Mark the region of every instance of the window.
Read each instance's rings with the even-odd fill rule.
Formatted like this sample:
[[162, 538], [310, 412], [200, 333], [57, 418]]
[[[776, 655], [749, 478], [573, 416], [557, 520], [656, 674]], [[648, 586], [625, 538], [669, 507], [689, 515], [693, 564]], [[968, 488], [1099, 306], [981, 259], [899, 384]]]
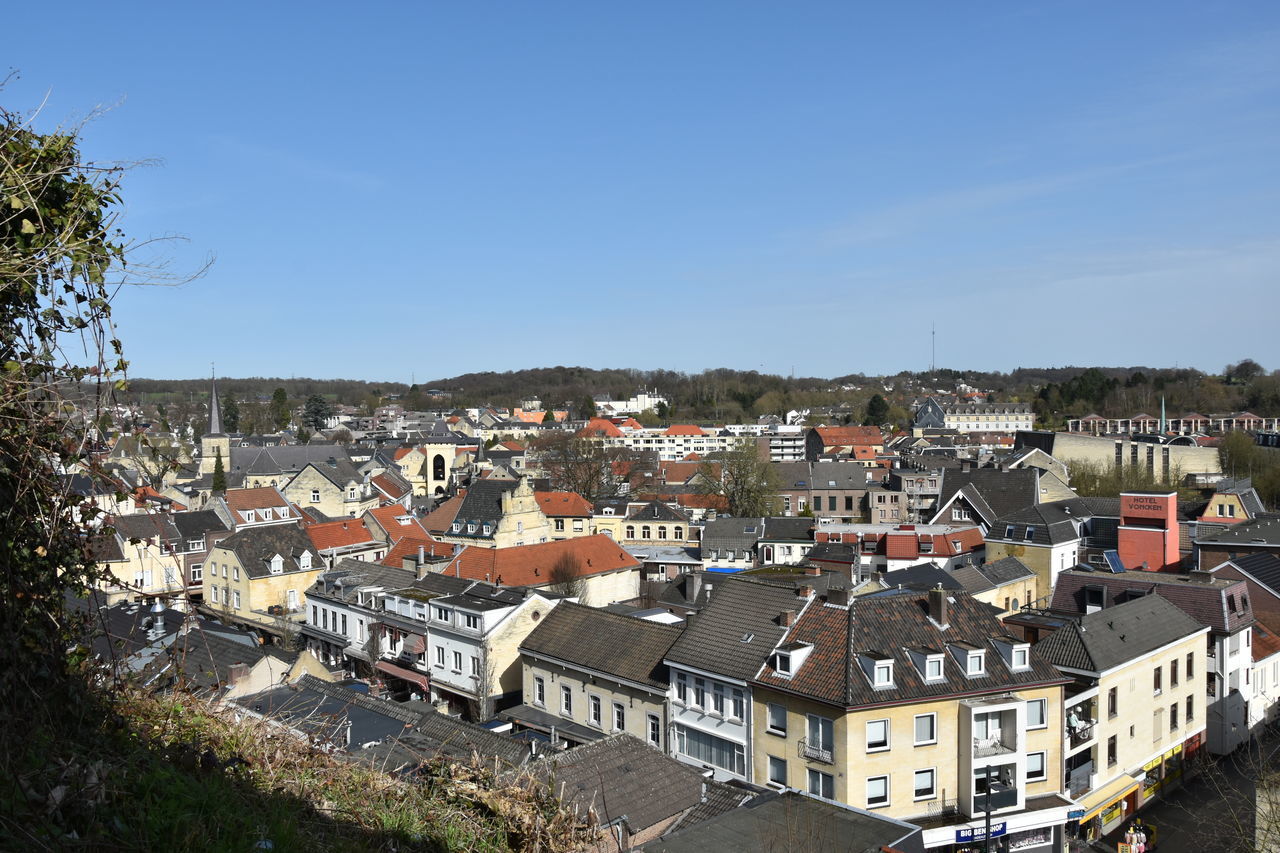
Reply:
[[868, 752], [885, 750], [889, 748], [889, 719], [867, 721], [866, 728], [867, 750]]
[[674, 728], [676, 752], [696, 761], [718, 767], [739, 776], [745, 776], [745, 749], [744, 745], [677, 724]]
[[1170, 731], [1173, 732], [1179, 728], [1179, 707], [1178, 703], [1173, 703], [1170, 707]]
[[1162, 692], [1162, 667], [1158, 666], [1154, 669], [1153, 676], [1153, 695], [1160, 695]]
[[893, 685], [893, 671], [892, 661], [882, 661], [875, 664], [874, 673], [874, 686], [879, 687], [888, 687]]
[[591, 695], [589, 698], [589, 722], [593, 725], [600, 726], [602, 721], [602, 704], [599, 696]]
[[449, 609], [441, 607], [433, 607], [432, 609], [434, 618], [438, 621], [446, 623], [450, 622], [451, 611]]
[[1189, 725], [1194, 719], [1194, 700], [1192, 696], [1188, 696], [1186, 699], [1185, 718]]
[[985, 656], [983, 652], [978, 652], [970, 651], [967, 657], [967, 673], [970, 677], [983, 675], [985, 672]]
[[942, 679], [943, 675], [943, 660], [941, 656], [929, 657], [926, 662], [925, 677], [925, 681], [933, 681]]
[[1186, 676], [1189, 680], [1194, 677], [1194, 652], [1189, 652], [1186, 657]]
[[665, 525], [660, 525], [658, 528], [658, 540], [667, 540], [667, 529]]
[[635, 529], [634, 525], [627, 525], [625, 529], [625, 537], [629, 539], [635, 539]]
[[1158, 708], [1153, 711], [1153, 742], [1157, 742], [1162, 739], [1163, 731], [1163, 708]]
[[312, 605], [311, 610], [311, 624], [315, 625], [319, 624], [319, 618], [318, 609], [316, 605]]
[[808, 714], [807, 719], [807, 745], [812, 749], [819, 750], [823, 753], [826, 760], [831, 760], [833, 752], [834, 743], [833, 720], [813, 714]]
[[866, 789], [867, 807], [871, 808], [887, 806], [889, 802], [889, 776], [877, 776], [867, 778]]
[[785, 707], [779, 704], [769, 703], [767, 707], [767, 731], [770, 733], [784, 735], [787, 733], [787, 713]]
[[1113, 767], [1117, 765], [1118, 761], [1118, 757], [1117, 736], [1108, 737], [1107, 748], [1107, 757], [1108, 767]]
[[774, 756], [768, 756], [768, 781], [777, 785], [786, 786], [787, 782], [787, 774], [786, 759]]
[[[1019, 670], [1028, 668], [1029, 664], [1029, 649], [1020, 647], [1014, 649], [1012, 654], [1013, 668]], [[1017, 599], [1014, 599], [1014, 605], [1013, 609], [1017, 609]]]
[[1027, 729], [1037, 729], [1047, 727], [1046, 704], [1046, 699], [1035, 699], [1027, 702]]
[[477, 677], [480, 673], [480, 661], [478, 656], [470, 656], [470, 674]]
[[539, 675], [534, 678], [534, 692], [533, 700], [535, 705], [541, 707], [545, 707], [545, 679]]
[[437, 645], [435, 650], [436, 652], [436, 665], [442, 667], [445, 665], [445, 650], [443, 646]]
[[914, 716], [914, 742], [916, 746], [936, 743], [937, 739], [936, 722], [936, 712]]
[[473, 614], [462, 614], [464, 627], [473, 630], [479, 630], [480, 626], [480, 617]]
[[641, 539], [647, 540], [651, 538], [651, 527], [648, 525], [642, 525], [641, 530]]
[[460, 673], [462, 670], [463, 657], [461, 651], [454, 651], [452, 656], [453, 666], [453, 671]]
[[721, 683], [717, 682], [713, 684], [712, 697], [712, 709], [716, 714], [723, 715], [725, 704], [725, 688]]
[[1179, 661], [1176, 659], [1170, 662], [1170, 683], [1171, 687], [1177, 687], [1179, 684]]
[[201, 582], [203, 577], [203, 571], [202, 564], [193, 564], [191, 568], [191, 575], [190, 579], [192, 584]]
[[554, 519], [554, 529], [557, 531], [563, 531], [565, 527], [564, 519], [560, 518]]
[[706, 708], [706, 684], [704, 679], [700, 678], [694, 678], [694, 705], [700, 708]]
[[216, 585], [211, 587], [211, 598], [214, 603], [219, 603], [219, 589]]
[[319, 489], [311, 489], [311, 503], [319, 503], [321, 500], [321, 495]]
[[915, 770], [914, 775], [914, 800], [933, 799], [936, 795], [936, 770], [931, 768], [923, 770]]
[[321, 627], [325, 630], [329, 630], [329, 611], [327, 608], [321, 611]]
[[676, 696], [678, 701], [682, 703], [687, 703], [688, 699], [688, 676], [684, 673], [676, 673]]
[[239, 565], [233, 566], [233, 580], [238, 582], [240, 579], [240, 569]]
[[1047, 769], [1046, 752], [1036, 752], [1028, 753], [1027, 758], [1027, 782], [1044, 781], [1047, 777]]
[[647, 734], [648, 742], [653, 746], [661, 748], [661, 722], [658, 716], [654, 714], [647, 714]]
[[347, 636], [348, 623], [348, 619], [347, 614], [343, 613], [341, 616], [341, 632], [343, 636]]
[[732, 693], [732, 719], [743, 719], [745, 714], [745, 700], [744, 691], [739, 688], [733, 688]]
[[1113, 687], [1108, 691], [1107, 704], [1108, 719], [1114, 719], [1118, 714], [1118, 687]]
[[233, 607], [238, 610], [241, 609], [241, 593], [238, 589], [233, 592]]
[[566, 715], [571, 715], [573, 706], [572, 697], [572, 688], [566, 685], [561, 687], [562, 701], [562, 713]]
[[808, 770], [808, 789], [809, 793], [826, 799], [834, 799], [834, 777], [830, 774], [825, 773], [812, 769]]

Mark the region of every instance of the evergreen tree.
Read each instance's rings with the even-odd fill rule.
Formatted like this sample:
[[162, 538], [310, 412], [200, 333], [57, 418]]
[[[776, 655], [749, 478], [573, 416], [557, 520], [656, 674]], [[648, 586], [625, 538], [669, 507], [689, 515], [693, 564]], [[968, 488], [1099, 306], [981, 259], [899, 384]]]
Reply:
[[230, 433], [235, 433], [239, 432], [240, 416], [239, 404], [232, 395], [228, 394], [225, 399], [222, 405], [222, 419], [225, 432]]
[[278, 430], [286, 429], [291, 419], [288, 402], [287, 394], [284, 388], [276, 388], [272, 395], [270, 406], [270, 414], [274, 427]]
[[215, 459], [214, 468], [212, 474], [212, 490], [215, 492], [224, 493], [227, 489], [227, 484], [223, 461], [220, 448], [215, 448]]
[[872, 396], [867, 405], [864, 425], [880, 425], [886, 422], [889, 412], [889, 406], [886, 400], [878, 393]]
[[303, 421], [303, 426], [312, 431], [319, 431], [325, 427], [327, 418], [331, 415], [333, 410], [329, 403], [322, 397], [318, 395], [310, 395], [304, 404]]

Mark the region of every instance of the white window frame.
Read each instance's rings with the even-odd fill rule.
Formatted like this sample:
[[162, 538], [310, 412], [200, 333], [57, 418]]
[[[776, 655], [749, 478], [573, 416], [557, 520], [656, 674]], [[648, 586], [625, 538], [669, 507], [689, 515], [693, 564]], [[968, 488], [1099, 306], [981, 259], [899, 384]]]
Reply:
[[603, 705], [601, 697], [595, 694], [589, 694], [588, 699], [588, 723], [597, 727], [602, 728], [602, 709]]
[[[968, 651], [966, 662], [966, 675], [969, 677], [976, 677], [986, 675], [985, 662], [985, 652], [981, 650], [973, 651]], [[975, 661], [977, 665], [975, 670]]]
[[661, 733], [662, 729], [660, 716], [652, 713], [646, 714], [646, 733], [648, 742], [653, 746], [661, 748]]
[[[766, 710], [766, 732], [772, 734], [786, 736], [788, 728], [787, 710], [785, 706], [775, 703], [767, 703]], [[781, 727], [775, 726], [774, 715], [775, 708], [781, 715]]]
[[[930, 712], [930, 713], [915, 715], [913, 719], [913, 744], [916, 746], [923, 746], [936, 744], [938, 731], [937, 712]], [[925, 718], [929, 718], [932, 737], [927, 740], [918, 740], [918, 721]]]
[[[865, 723], [866, 752], [871, 753], [887, 751], [891, 749], [891, 724], [888, 718], [874, 720], [870, 720]], [[871, 734], [872, 726], [877, 724], [883, 724], [884, 732], [884, 740], [883, 744], [872, 746]]]
[[[937, 797], [937, 771], [935, 767], [929, 768], [920, 768], [913, 771], [913, 783], [912, 787], [913, 795], [913, 802], [936, 799]], [[926, 773], [930, 774], [931, 785], [927, 794], [919, 794], [918, 788], [917, 776], [922, 773]]]
[[[866, 785], [865, 796], [868, 809], [883, 808], [889, 806], [891, 799], [890, 776], [886, 775], [866, 777]], [[878, 780], [882, 780], [884, 787], [883, 801], [872, 802], [871, 785]]]
[[[1048, 756], [1046, 751], [1038, 751], [1028, 753], [1026, 782], [1033, 782], [1044, 781], [1048, 779]], [[1035, 777], [1032, 773], [1030, 757], [1040, 755], [1041, 766], [1040, 775]]]
[[568, 685], [562, 685], [561, 690], [561, 713], [565, 715], [572, 715], [573, 711], [572, 688]]
[[[1033, 730], [1044, 729], [1048, 727], [1047, 710], [1047, 699], [1041, 698], [1027, 701], [1027, 730]], [[1034, 705], [1038, 705], [1040, 709], [1040, 724], [1032, 724], [1030, 708]]]

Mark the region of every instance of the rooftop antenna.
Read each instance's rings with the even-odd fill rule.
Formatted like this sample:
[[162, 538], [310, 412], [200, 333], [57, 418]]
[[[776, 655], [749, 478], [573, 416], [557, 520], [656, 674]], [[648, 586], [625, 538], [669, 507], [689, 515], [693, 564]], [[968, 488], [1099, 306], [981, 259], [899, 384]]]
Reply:
[[932, 374], [936, 372], [936, 321], [931, 324], [931, 356], [930, 373]]

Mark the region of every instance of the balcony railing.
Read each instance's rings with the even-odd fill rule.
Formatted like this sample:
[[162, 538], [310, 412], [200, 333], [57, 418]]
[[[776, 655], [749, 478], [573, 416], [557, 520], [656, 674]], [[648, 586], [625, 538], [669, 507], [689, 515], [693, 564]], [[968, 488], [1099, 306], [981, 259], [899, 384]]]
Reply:
[[803, 758], [828, 764], [834, 764], [833, 750], [810, 744], [807, 738], [799, 740], [799, 753]]
[[1094, 764], [1091, 760], [1067, 772], [1066, 786], [1070, 797], [1076, 798], [1083, 795], [1092, 788], [1092, 780], [1094, 769]]
[[1015, 740], [1011, 737], [994, 736], [985, 738], [973, 737], [973, 757], [987, 757], [1015, 752]]
[[1068, 735], [1071, 748], [1081, 747], [1094, 739], [1096, 725], [1091, 721], [1072, 729], [1068, 727]]
[[974, 795], [974, 814], [981, 813], [989, 809], [994, 810], [1016, 806], [1018, 801], [1018, 793], [1016, 789], [1010, 788], [997, 790], [993, 788], [989, 796], [985, 793], [978, 793]]

